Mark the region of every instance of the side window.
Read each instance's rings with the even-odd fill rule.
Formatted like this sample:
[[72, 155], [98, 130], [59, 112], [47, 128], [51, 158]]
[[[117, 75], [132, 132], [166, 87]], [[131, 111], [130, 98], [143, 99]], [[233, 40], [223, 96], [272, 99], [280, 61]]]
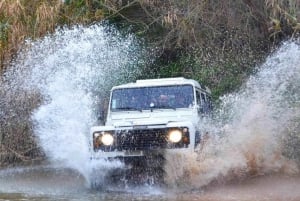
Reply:
[[203, 93], [201, 93], [201, 104], [203, 107], [206, 103], [205, 94]]
[[197, 103], [198, 106], [199, 104], [199, 111], [197, 112], [205, 113], [206, 111], [206, 101], [205, 94], [200, 91], [196, 91]]
[[197, 104], [199, 107], [198, 113], [199, 112], [203, 113], [207, 114], [205, 113], [210, 113], [211, 110], [212, 112], [212, 101], [210, 95], [207, 93], [198, 89], [196, 89], [196, 98]]
[[206, 97], [204, 93], [201, 93], [201, 104], [202, 112], [206, 113], [207, 111], [207, 104]]
[[197, 105], [199, 105], [201, 108], [201, 102], [200, 93], [197, 89], [196, 93], [196, 97]]
[[207, 96], [208, 102], [208, 107], [209, 111], [212, 111], [213, 110], [211, 97], [209, 96]]

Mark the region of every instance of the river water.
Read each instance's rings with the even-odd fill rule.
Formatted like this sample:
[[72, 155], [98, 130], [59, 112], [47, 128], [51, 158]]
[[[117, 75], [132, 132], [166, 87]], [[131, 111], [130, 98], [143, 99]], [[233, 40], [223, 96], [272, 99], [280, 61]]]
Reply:
[[[287, 41], [266, 59], [265, 63], [256, 69], [257, 73], [249, 78], [237, 92], [220, 97], [220, 106], [216, 108], [212, 117], [205, 118], [200, 122], [202, 130], [207, 131], [210, 137], [203, 148], [192, 155], [175, 154], [166, 156], [165, 175], [165, 185], [145, 184], [137, 186], [117, 185], [109, 185], [103, 181], [109, 170], [124, 167], [119, 161], [110, 162], [103, 160], [91, 161], [89, 149], [89, 129], [95, 122], [96, 111], [103, 102], [99, 101], [106, 96], [108, 89], [115, 84], [132, 81], [142, 73], [141, 69], [151, 61], [151, 51], [147, 50], [140, 41], [130, 34], [121, 34], [111, 27], [102, 24], [88, 27], [77, 27], [59, 30], [55, 33], [37, 41], [28, 41], [18, 55], [9, 70], [5, 75], [6, 80], [1, 86], [6, 93], [17, 93], [21, 91], [34, 91], [41, 94], [43, 100], [40, 106], [32, 112], [31, 119], [34, 125], [34, 134], [48, 159], [45, 164], [0, 169], [0, 200], [202, 200], [300, 200], [299, 186], [300, 182], [299, 166], [300, 158], [300, 46], [297, 41]], [[102, 188], [91, 188], [91, 184], [95, 181], [95, 174]]]
[[0, 171], [0, 200], [37, 200], [41, 201], [64, 200], [72, 200], [76, 201], [87, 200], [109, 200], [113, 201], [134, 200], [153, 201], [158, 200], [165, 201], [169, 200], [184, 201], [239, 201], [243, 201], [284, 200], [284, 201], [291, 200], [295, 201], [300, 200], [300, 194], [299, 190], [300, 180], [300, 176], [277, 175], [279, 174], [271, 175], [259, 176], [243, 180], [224, 183], [214, 184], [198, 189], [186, 188], [173, 188], [144, 185], [137, 187], [128, 187], [122, 188], [115, 186], [106, 186], [103, 190], [87, 188], [84, 178], [79, 173], [69, 169], [64, 169], [57, 167], [53, 167], [45, 165], [38, 165], [40, 166], [30, 167], [16, 168]]

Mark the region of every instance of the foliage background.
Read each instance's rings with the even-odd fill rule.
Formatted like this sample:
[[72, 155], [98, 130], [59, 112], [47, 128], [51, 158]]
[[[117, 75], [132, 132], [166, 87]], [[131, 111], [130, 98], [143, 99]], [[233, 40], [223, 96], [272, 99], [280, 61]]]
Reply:
[[[221, 95], [237, 89], [246, 78], [255, 70], [255, 66], [262, 62], [277, 45], [288, 38], [297, 37], [300, 29], [300, 0], [229, 0], [225, 1], [207, 0], [203, 1], [195, 0], [67, 0], [0, 0], [0, 74], [4, 73], [23, 44], [24, 40], [30, 38], [34, 40], [54, 31], [57, 27], [79, 24], [89, 25], [96, 22], [105, 20], [116, 26], [121, 30], [130, 28], [135, 35], [144, 39], [149, 47], [157, 49], [157, 60], [150, 64], [141, 78], [149, 78], [181, 76], [198, 80], [211, 88], [215, 99]], [[15, 117], [9, 108], [1, 108], [0, 131], [0, 161], [2, 165], [42, 158], [43, 154], [38, 148], [32, 136], [32, 123], [28, 120], [31, 112], [40, 102], [39, 94], [19, 94], [15, 97], [10, 97], [4, 91], [0, 91], [0, 98], [4, 101], [16, 100], [11, 109], [17, 112], [20, 105], [26, 105], [19, 116]], [[24, 142], [22, 147], [15, 147], [21, 138]]]

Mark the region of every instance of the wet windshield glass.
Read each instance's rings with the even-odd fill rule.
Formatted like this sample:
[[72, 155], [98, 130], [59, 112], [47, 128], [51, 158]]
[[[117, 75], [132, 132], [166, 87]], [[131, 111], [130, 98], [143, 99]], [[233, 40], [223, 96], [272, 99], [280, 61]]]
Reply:
[[162, 109], [166, 109], [187, 108], [192, 106], [194, 98], [193, 91], [193, 85], [173, 85], [171, 86], [144, 87], [136, 88], [130, 88], [116, 89], [112, 92], [111, 109], [113, 111], [119, 111], [142, 110], [157, 109], [155, 108]]

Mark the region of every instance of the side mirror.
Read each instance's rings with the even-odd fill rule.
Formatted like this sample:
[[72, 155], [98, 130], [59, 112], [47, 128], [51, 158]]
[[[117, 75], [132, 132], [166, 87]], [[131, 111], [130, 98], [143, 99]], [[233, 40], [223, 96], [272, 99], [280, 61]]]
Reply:
[[97, 115], [97, 120], [100, 125], [104, 125], [105, 117], [104, 118], [105, 114], [104, 116], [104, 111], [102, 110], [101, 109]]

